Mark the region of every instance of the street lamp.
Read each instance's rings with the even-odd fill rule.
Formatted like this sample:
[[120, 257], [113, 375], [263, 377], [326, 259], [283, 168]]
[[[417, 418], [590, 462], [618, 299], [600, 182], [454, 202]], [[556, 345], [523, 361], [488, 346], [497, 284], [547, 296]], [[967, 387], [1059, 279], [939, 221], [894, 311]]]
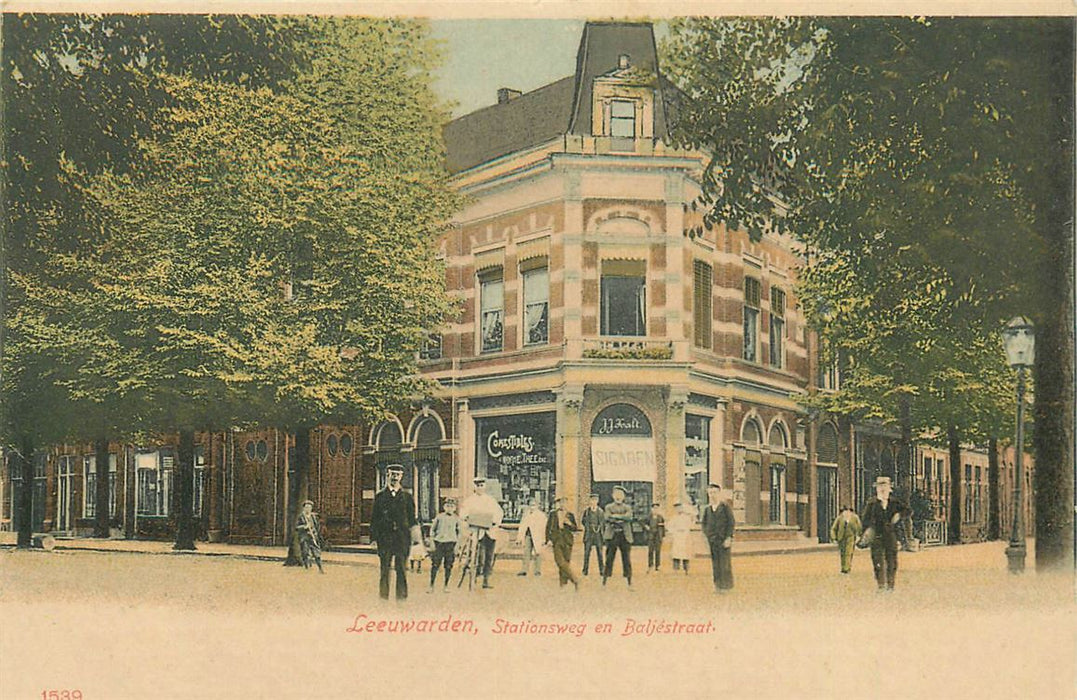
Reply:
[[1022, 518], [1022, 486], [1023, 480], [1022, 465], [1024, 430], [1024, 410], [1025, 370], [1033, 366], [1034, 362], [1035, 341], [1034, 326], [1026, 317], [1016, 317], [1010, 321], [1002, 331], [1003, 341], [1008, 365], [1017, 370], [1017, 408], [1015, 478], [1015, 497], [1013, 523], [1010, 541], [1006, 550], [1009, 572], [1020, 573], [1025, 569], [1026, 548]]

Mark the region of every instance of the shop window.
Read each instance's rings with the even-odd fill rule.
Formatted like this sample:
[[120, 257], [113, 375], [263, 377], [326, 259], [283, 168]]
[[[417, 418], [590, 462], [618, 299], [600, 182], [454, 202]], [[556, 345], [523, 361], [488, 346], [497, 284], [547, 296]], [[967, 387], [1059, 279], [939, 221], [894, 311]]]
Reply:
[[691, 504], [698, 518], [707, 502], [707, 486], [709, 482], [709, 445], [710, 417], [685, 414], [685, 478], [686, 504]]
[[154, 517], [168, 515], [173, 483], [174, 467], [174, 455], [171, 450], [136, 453], [135, 458], [137, 489], [137, 511], [139, 515]]
[[[96, 455], [84, 455], [83, 462], [84, 486], [84, 517], [89, 518], [96, 517], [97, 483]], [[117, 455], [109, 454], [109, 503], [108, 508], [110, 517], [116, 517], [116, 488], [117, 466]]]
[[601, 334], [605, 336], [646, 336], [646, 297], [645, 264], [637, 261], [612, 261], [604, 264], [601, 281]]
[[760, 307], [760, 283], [758, 279], [746, 277], [744, 283], [743, 336], [743, 359], [753, 362], [758, 362], [758, 338]]
[[548, 342], [549, 288], [548, 267], [537, 267], [522, 271], [524, 302], [524, 345], [544, 344]]
[[476, 473], [487, 478], [487, 492], [501, 503], [505, 522], [519, 522], [525, 507], [532, 499], [537, 499], [540, 507], [546, 510], [550, 509], [556, 486], [556, 431], [555, 412], [476, 418]]
[[496, 352], [503, 349], [503, 310], [504, 302], [502, 271], [498, 271], [485, 274], [480, 278], [480, 305], [481, 313], [480, 322], [481, 344], [481, 352]]
[[713, 272], [711, 266], [697, 259], [694, 263], [693, 313], [694, 331], [694, 344], [698, 347], [708, 349], [712, 347], [712, 326]]
[[784, 318], [785, 302], [785, 294], [782, 290], [772, 288], [771, 293], [769, 340], [769, 365], [780, 368], [784, 366], [784, 346], [785, 324]]

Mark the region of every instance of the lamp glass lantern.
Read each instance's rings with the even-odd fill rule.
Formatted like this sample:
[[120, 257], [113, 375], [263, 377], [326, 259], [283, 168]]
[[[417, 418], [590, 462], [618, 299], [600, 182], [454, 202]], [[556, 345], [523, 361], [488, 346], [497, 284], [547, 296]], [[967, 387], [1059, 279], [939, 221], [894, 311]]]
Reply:
[[1033, 366], [1035, 357], [1035, 330], [1032, 322], [1020, 315], [1008, 322], [1002, 332], [1004, 348], [1009, 366], [1016, 369], [1029, 368]]

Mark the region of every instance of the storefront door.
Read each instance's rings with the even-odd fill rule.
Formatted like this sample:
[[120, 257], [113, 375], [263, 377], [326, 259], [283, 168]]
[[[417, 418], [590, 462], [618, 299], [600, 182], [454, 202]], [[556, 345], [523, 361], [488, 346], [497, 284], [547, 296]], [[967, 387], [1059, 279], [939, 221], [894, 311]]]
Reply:
[[819, 467], [817, 471], [818, 479], [817, 504], [817, 528], [819, 543], [830, 543], [830, 525], [837, 516], [837, 469], [830, 467]]

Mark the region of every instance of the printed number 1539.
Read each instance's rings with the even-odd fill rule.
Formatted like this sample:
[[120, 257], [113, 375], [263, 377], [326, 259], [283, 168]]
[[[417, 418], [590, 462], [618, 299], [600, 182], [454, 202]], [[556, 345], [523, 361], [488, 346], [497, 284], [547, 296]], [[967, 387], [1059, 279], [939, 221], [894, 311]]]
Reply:
[[43, 690], [41, 694], [42, 700], [82, 700], [83, 696], [81, 690]]

